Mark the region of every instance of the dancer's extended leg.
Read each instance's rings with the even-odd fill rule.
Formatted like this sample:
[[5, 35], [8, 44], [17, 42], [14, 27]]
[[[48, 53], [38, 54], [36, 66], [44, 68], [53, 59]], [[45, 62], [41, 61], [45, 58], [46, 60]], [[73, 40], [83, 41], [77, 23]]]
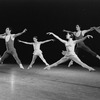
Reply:
[[100, 56], [98, 55], [87, 46], [84, 44], [82, 44], [81, 47], [82, 49], [88, 52], [100, 60]]
[[44, 58], [42, 54], [39, 55], [39, 56], [41, 59], [45, 64], [47, 67], [49, 65]]
[[7, 51], [6, 50], [1, 58], [0, 63], [4, 63], [2, 62], [9, 56], [9, 52]]
[[94, 69], [81, 61], [76, 54], [75, 56], [71, 56], [70, 59], [71, 59], [80, 65], [84, 68], [88, 69], [90, 71], [94, 71], [96, 69]]
[[27, 69], [33, 68], [32, 67], [33, 63], [34, 64], [37, 57], [38, 56], [33, 54], [32, 60], [28, 68]]
[[16, 50], [14, 50], [11, 52], [18, 65], [19, 65], [21, 69], [25, 69], [24, 68], [19, 58], [18, 57]]
[[45, 69], [50, 69], [50, 68], [58, 65], [68, 60], [69, 58], [64, 56], [64, 57], [61, 58], [61, 59], [54, 63], [44, 68]]

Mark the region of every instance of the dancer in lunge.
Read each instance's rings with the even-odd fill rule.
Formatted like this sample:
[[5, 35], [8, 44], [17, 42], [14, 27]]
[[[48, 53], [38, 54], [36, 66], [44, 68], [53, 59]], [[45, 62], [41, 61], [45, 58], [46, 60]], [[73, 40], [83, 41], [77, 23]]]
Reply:
[[19, 42], [21, 42], [25, 44], [33, 45], [34, 50], [33, 55], [32, 61], [31, 62], [28, 68], [28, 69], [32, 68], [32, 66], [34, 63], [38, 55], [45, 64], [47, 67], [49, 65], [44, 58], [41, 50], [40, 49], [41, 44], [43, 44], [47, 42], [54, 41], [53, 39], [42, 41], [39, 42], [37, 38], [38, 37], [33, 37], [33, 41], [35, 42], [27, 42], [19, 40]]
[[16, 50], [14, 47], [14, 41], [16, 37], [21, 35], [26, 32], [27, 29], [24, 29], [23, 32], [15, 34], [11, 34], [11, 32], [10, 28], [6, 28], [5, 33], [0, 35], [0, 38], [5, 39], [6, 47], [7, 50], [6, 50], [0, 60], [0, 63], [3, 63], [4, 59], [8, 57], [9, 53], [10, 54], [13, 56], [20, 67], [20, 68], [24, 69], [24, 68], [19, 58], [18, 57]]
[[[74, 32], [65, 30], [62, 31], [67, 32], [68, 32], [72, 33], [75, 37], [76, 40], [82, 39], [85, 35], [87, 32], [95, 30], [94, 29], [94, 27], [89, 28], [91, 29], [85, 30], [81, 30], [80, 26], [78, 25], [76, 25], [76, 30], [78, 31]], [[80, 48], [88, 52], [100, 60], [100, 56], [93, 51], [87, 46], [85, 44], [82, 40], [81, 42], [77, 43], [77, 46], [76, 44], [75, 51], [77, 55], [78, 53], [78, 49]], [[72, 62], [71, 60], [68, 66], [69, 67], [73, 64], [73, 60]]]
[[84, 68], [88, 69], [89, 71], [93, 71], [96, 70], [82, 62], [78, 57], [74, 51], [74, 50], [76, 43], [78, 43], [85, 40], [87, 38], [93, 37], [90, 35], [88, 35], [81, 39], [77, 40], [73, 40], [71, 35], [68, 33], [67, 32], [66, 39], [68, 39], [68, 41], [66, 40], [64, 40], [59, 37], [53, 33], [52, 32], [48, 32], [47, 34], [52, 35], [56, 38], [61, 42], [65, 44], [66, 49], [67, 50], [62, 52], [62, 54], [65, 56], [63, 57], [59, 60], [53, 64], [50, 65], [44, 68], [45, 69], [50, 69], [52, 67], [57, 66], [57, 65], [62, 63], [68, 60], [69, 59], [73, 60], [74, 61], [80, 65]]

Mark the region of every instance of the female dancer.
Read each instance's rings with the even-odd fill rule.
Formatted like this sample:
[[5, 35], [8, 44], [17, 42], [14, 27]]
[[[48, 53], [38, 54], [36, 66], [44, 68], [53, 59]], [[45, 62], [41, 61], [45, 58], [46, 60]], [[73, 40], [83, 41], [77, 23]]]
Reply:
[[54, 41], [53, 39], [48, 40], [44, 41], [42, 41], [38, 42], [37, 37], [33, 37], [33, 41], [35, 42], [27, 42], [19, 40], [19, 42], [21, 42], [25, 44], [33, 45], [34, 50], [33, 55], [32, 61], [31, 62], [28, 68], [28, 69], [32, 68], [32, 66], [34, 63], [38, 55], [41, 59], [45, 64], [47, 67], [49, 65], [44, 58], [41, 50], [40, 49], [41, 44], [43, 44], [47, 42]]
[[62, 39], [53, 33], [52, 32], [48, 32], [47, 34], [52, 35], [56, 38], [61, 42], [65, 44], [66, 49], [67, 50], [62, 52], [62, 54], [65, 56], [63, 57], [59, 60], [53, 64], [50, 65], [44, 68], [45, 69], [49, 69], [54, 66], [58, 66], [57, 65], [62, 63], [68, 60], [69, 59], [73, 60], [74, 61], [80, 65], [84, 68], [89, 69], [87, 70], [92, 71], [96, 70], [94, 69], [91, 67], [90, 67], [81, 61], [75, 53], [74, 50], [76, 43], [78, 43], [85, 40], [86, 38], [93, 37], [91, 35], [87, 35], [87, 36], [81, 39], [73, 41], [73, 40], [70, 34], [69, 33], [66, 35], [66, 39], [68, 39], [68, 41]]

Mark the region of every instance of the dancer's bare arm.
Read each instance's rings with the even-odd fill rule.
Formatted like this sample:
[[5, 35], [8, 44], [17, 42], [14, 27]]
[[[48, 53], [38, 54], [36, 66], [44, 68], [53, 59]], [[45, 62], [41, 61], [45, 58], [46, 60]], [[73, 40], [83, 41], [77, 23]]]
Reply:
[[22, 32], [15, 34], [15, 37], [19, 36], [26, 32], [27, 30], [28, 29], [24, 29]]
[[50, 39], [48, 40], [42, 41], [41, 44], [48, 43], [46, 42], [54, 41], [54, 39]]
[[86, 30], [82, 30], [82, 34], [83, 36], [87, 33], [94, 30], [94, 28], [92, 26], [90, 29]]
[[99, 33], [100, 33], [100, 26], [96, 27], [92, 27]]
[[18, 41], [25, 44], [33, 45], [33, 42], [27, 42], [19, 40]]
[[88, 38], [93, 38], [93, 36], [89, 35], [86, 36], [81, 39], [77, 40], [75, 40], [76, 43], [81, 42]]
[[5, 37], [5, 35], [6, 33], [2, 34], [0, 34], [0, 39], [4, 39]]
[[63, 32], [74, 33], [74, 32], [67, 30], [63, 29]]
[[66, 43], [66, 40], [64, 40], [59, 37], [53, 33], [52, 32], [48, 32], [47, 34], [52, 35], [60, 41], [60, 42], [65, 43]]
[[67, 30], [64, 29], [63, 32], [65, 32], [75, 34], [77, 32], [74, 32]]

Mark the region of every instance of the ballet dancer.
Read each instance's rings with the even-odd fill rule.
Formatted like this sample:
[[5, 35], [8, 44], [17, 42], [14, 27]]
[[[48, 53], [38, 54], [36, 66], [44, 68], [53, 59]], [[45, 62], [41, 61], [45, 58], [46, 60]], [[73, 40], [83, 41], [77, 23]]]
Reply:
[[62, 52], [62, 54], [65, 56], [61, 58], [61, 59], [54, 63], [50, 65], [49, 65], [43, 69], [50, 69], [50, 68], [58, 65], [70, 59], [74, 61], [80, 65], [84, 68], [88, 69], [89, 71], [93, 71], [96, 70], [91, 67], [82, 62], [78, 57], [74, 51], [74, 50], [76, 43], [78, 43], [85, 40], [87, 38], [93, 37], [90, 35], [88, 35], [83, 38], [78, 40], [74, 40], [72, 39], [72, 35], [71, 35], [68, 33], [67, 32], [66, 39], [68, 39], [68, 41], [62, 39], [53, 33], [52, 32], [48, 32], [47, 34], [52, 35], [56, 38], [61, 42], [65, 44], [66, 49], [67, 50]]
[[[62, 31], [67, 32], [69, 32], [73, 34], [76, 40], [81, 39], [84, 37], [87, 32], [95, 30], [94, 29], [94, 27], [92, 27], [89, 29], [85, 30], [81, 30], [80, 26], [78, 25], [76, 25], [76, 30], [78, 31], [74, 32], [65, 30]], [[85, 44], [82, 40], [81, 42], [77, 43], [77, 46], [76, 44], [75, 51], [77, 55], [78, 53], [78, 48], [80, 48], [88, 52], [100, 60], [100, 56], [93, 51], [87, 46]], [[73, 60], [72, 62], [71, 60], [68, 66], [69, 67], [73, 64]]]
[[34, 50], [33, 55], [32, 61], [31, 62], [28, 68], [28, 69], [32, 68], [33, 63], [34, 64], [37, 57], [38, 55], [41, 59], [45, 64], [47, 67], [49, 65], [44, 58], [42, 52], [40, 48], [41, 44], [43, 44], [47, 42], [54, 41], [53, 39], [42, 41], [39, 42], [37, 38], [38, 37], [33, 37], [33, 41], [35, 42], [27, 42], [19, 40], [19, 42], [26, 44], [33, 45]]
[[6, 46], [6, 50], [0, 60], [0, 64], [1, 62], [2, 64], [6, 57], [7, 58], [9, 55], [10, 53], [14, 58], [20, 67], [20, 68], [24, 69], [24, 68], [19, 58], [18, 57], [16, 50], [14, 47], [14, 41], [16, 37], [21, 35], [27, 31], [27, 29], [24, 29], [23, 32], [15, 34], [11, 34], [11, 29], [10, 28], [6, 28], [5, 33], [4, 34], [0, 34], [0, 38], [3, 39], [5, 39]]

